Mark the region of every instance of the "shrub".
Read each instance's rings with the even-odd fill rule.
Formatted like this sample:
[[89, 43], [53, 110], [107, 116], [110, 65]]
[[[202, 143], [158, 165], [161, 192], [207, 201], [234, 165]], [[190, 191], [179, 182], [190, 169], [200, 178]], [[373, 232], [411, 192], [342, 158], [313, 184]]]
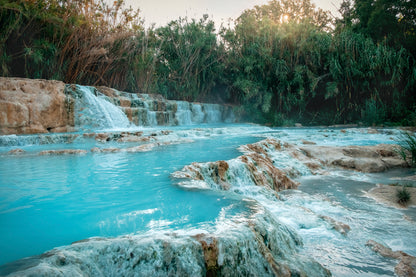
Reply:
[[402, 188], [398, 188], [396, 191], [396, 196], [398, 199], [398, 201], [397, 201], [399, 204], [403, 205], [407, 204], [410, 200], [411, 196], [409, 191], [407, 190], [405, 186], [402, 186]]

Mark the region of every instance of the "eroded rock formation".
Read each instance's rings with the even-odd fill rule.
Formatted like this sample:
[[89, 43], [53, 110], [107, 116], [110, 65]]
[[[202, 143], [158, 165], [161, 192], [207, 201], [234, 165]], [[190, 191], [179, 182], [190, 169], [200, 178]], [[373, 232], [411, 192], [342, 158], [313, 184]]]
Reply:
[[370, 247], [373, 251], [378, 253], [384, 257], [391, 258], [395, 259], [399, 261], [395, 268], [395, 272], [397, 276], [402, 277], [412, 277], [416, 276], [416, 257], [410, 255], [402, 251], [394, 251], [390, 248], [370, 239], [366, 244], [366, 245]]
[[13, 134], [28, 134], [54, 132], [64, 132], [73, 131], [74, 124], [73, 103], [64, 93], [65, 85], [63, 82], [50, 80], [34, 80], [18, 78], [6, 78], [0, 77], [0, 135]]
[[203, 181], [211, 187], [217, 187], [222, 190], [227, 190], [251, 184], [269, 189], [274, 192], [286, 189], [295, 189], [299, 184], [287, 176], [287, 173], [275, 166], [272, 156], [273, 151], [280, 147], [280, 143], [276, 140], [268, 139], [260, 142], [243, 146], [245, 154], [235, 159], [227, 161], [220, 161], [204, 163], [193, 163], [185, 167], [180, 171], [174, 172], [171, 176], [182, 179], [190, 179], [196, 181]]
[[374, 146], [343, 146], [339, 147], [327, 146], [317, 146], [309, 145], [300, 147], [299, 151], [306, 155], [307, 157], [319, 162], [322, 166], [330, 166], [356, 170], [362, 172], [380, 172], [394, 168], [407, 167], [407, 163], [400, 156], [395, 149], [398, 147], [394, 145], [381, 144]]
[[87, 239], [49, 251], [41, 255], [21, 260], [0, 269], [0, 276], [77, 276], [81, 275], [92, 276], [331, 276], [330, 272], [312, 259], [298, 254], [298, 247], [301, 243], [300, 238], [291, 230], [276, 220], [260, 207], [257, 208], [243, 220], [239, 219], [221, 222], [222, 228], [205, 233], [181, 232], [172, 232], [154, 231], [144, 234], [122, 236], [115, 238], [93, 238]]
[[280, 150], [287, 153], [291, 156], [304, 164], [315, 174], [322, 174], [324, 168], [337, 168], [354, 170], [367, 173], [380, 172], [390, 169], [408, 167], [407, 162], [402, 159], [397, 150], [398, 145], [382, 144], [371, 146], [323, 146], [310, 144], [298, 146], [287, 143], [286, 142]]

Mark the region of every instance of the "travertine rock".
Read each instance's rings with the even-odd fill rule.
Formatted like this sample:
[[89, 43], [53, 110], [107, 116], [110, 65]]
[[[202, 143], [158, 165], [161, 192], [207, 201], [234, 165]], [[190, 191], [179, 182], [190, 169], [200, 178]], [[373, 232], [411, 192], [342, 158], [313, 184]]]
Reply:
[[342, 146], [338, 147], [332, 146], [327, 146], [305, 145], [297, 149], [292, 148], [292, 156], [304, 162], [312, 163], [314, 164], [319, 163], [324, 166], [330, 166], [356, 170], [362, 172], [380, 172], [394, 168], [407, 167], [407, 164], [394, 149], [398, 146], [393, 145], [381, 144], [374, 146]]
[[392, 251], [392, 249], [372, 240], [370, 240], [365, 244], [370, 247], [373, 251], [378, 253], [384, 257], [391, 258], [395, 259], [399, 261], [395, 268], [395, 272], [397, 276], [402, 277], [412, 277], [416, 276], [416, 257], [410, 255], [401, 251]]
[[73, 102], [64, 94], [65, 85], [63, 82], [50, 80], [35, 80], [19, 78], [6, 78], [0, 77], [0, 135], [15, 134], [25, 134], [72, 131], [74, 126], [73, 107]]

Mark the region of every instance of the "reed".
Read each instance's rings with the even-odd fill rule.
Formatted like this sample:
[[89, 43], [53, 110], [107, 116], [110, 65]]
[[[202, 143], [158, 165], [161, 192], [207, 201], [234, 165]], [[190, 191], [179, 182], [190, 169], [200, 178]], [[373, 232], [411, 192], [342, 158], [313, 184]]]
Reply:
[[402, 133], [399, 139], [398, 143], [400, 147], [398, 150], [399, 153], [403, 159], [404, 160], [409, 163], [410, 166], [415, 167], [416, 165], [416, 137], [414, 133], [406, 132], [402, 132]]

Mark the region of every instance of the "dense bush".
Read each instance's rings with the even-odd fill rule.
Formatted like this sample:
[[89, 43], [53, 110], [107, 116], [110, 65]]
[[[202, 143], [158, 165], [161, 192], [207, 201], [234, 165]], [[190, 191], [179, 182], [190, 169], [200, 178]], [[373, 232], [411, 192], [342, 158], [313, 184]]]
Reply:
[[[416, 124], [416, 83], [415, 48], [416, 34], [415, 1], [397, 0], [344, 0], [340, 8], [341, 18], [332, 21], [329, 13], [315, 7], [309, 0], [271, 1], [267, 4], [244, 11], [231, 27], [215, 30], [213, 21], [204, 15], [200, 20], [181, 18], [158, 28], [145, 28], [138, 12], [125, 7], [122, 0], [118, 0], [109, 5], [106, 1], [82, 0], [0, 0], [0, 75], [61, 80], [65, 82], [89, 85], [104, 85], [131, 92], [160, 93], [170, 98], [194, 101], [226, 102], [239, 105], [238, 112], [249, 120], [276, 125], [285, 125], [300, 122], [307, 125], [363, 122], [369, 126], [392, 122], [398, 124]], [[384, 18], [385, 22], [377, 21], [377, 17]]]
[[405, 186], [401, 186], [403, 187], [397, 189], [396, 192], [397, 202], [402, 205], [406, 205], [410, 200], [411, 199], [411, 195], [409, 191], [408, 190]]

